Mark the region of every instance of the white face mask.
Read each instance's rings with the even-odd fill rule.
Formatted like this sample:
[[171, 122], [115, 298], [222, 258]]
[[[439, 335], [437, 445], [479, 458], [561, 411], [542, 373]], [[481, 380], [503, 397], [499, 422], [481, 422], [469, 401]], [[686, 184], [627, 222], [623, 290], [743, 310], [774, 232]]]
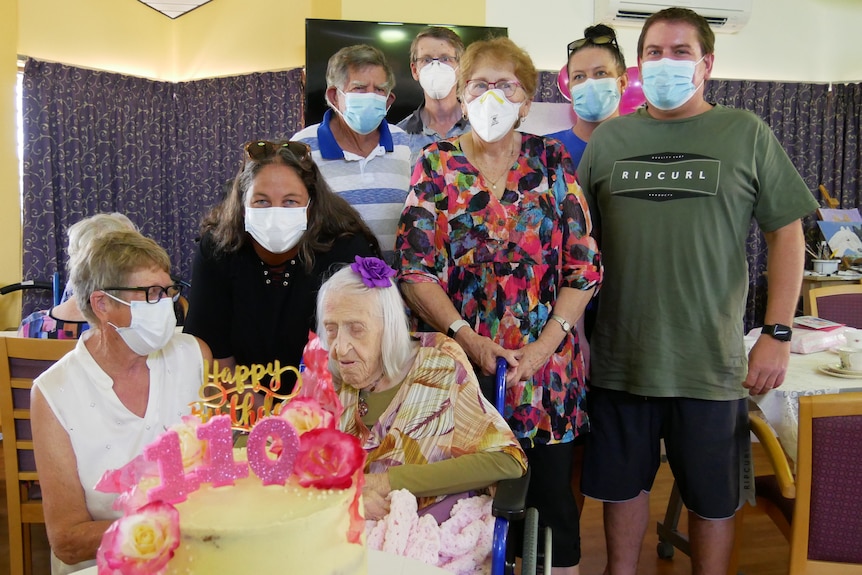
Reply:
[[475, 131], [480, 138], [486, 142], [495, 142], [503, 138], [513, 127], [518, 120], [522, 103], [513, 103], [506, 98], [501, 90], [491, 89], [473, 100], [466, 106], [471, 129]]
[[307, 227], [307, 207], [297, 208], [272, 207], [268, 208], [253, 208], [247, 206], [245, 210], [245, 229], [257, 242], [261, 247], [274, 254], [286, 253], [298, 244]]
[[452, 90], [456, 82], [456, 71], [451, 67], [438, 61], [434, 61], [422, 67], [419, 73], [419, 81], [421, 86], [426, 94], [433, 99], [438, 100], [445, 98]]
[[174, 334], [176, 326], [176, 317], [172, 299], [168, 297], [163, 298], [153, 305], [142, 300], [127, 302], [106, 292], [102, 292], [109, 297], [131, 308], [131, 322], [129, 327], [119, 327], [112, 323], [108, 322], [117, 332], [131, 350], [138, 355], [147, 356], [165, 346]]

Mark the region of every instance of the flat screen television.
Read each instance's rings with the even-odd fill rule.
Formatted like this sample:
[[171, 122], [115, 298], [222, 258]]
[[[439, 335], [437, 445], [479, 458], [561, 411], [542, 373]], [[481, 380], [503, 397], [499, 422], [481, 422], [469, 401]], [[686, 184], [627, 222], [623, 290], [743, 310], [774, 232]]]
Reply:
[[[341, 48], [357, 44], [371, 44], [383, 52], [395, 75], [396, 83], [394, 91], [396, 98], [387, 115], [389, 123], [397, 123], [415, 110], [423, 100], [422, 88], [412, 77], [409, 65], [410, 46], [415, 36], [427, 26], [440, 24], [394, 23], [317, 19], [306, 19], [306, 63], [305, 126], [320, 122], [327, 107], [325, 100], [326, 81], [325, 76], [327, 64], [330, 57]], [[468, 46], [473, 41], [508, 35], [507, 28], [497, 27], [445, 25], [455, 31]]]

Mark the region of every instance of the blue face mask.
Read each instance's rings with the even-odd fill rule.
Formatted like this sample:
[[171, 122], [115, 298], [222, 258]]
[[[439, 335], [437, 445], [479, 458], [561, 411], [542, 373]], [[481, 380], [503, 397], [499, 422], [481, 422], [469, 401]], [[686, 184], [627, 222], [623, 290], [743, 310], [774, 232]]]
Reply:
[[703, 56], [699, 61], [666, 59], [655, 61], [646, 61], [642, 63], [643, 92], [650, 105], [664, 111], [677, 109], [690, 100], [702, 84], [695, 87], [693, 80], [696, 65], [703, 60]]
[[345, 112], [338, 111], [352, 130], [362, 135], [366, 135], [377, 129], [387, 113], [387, 97], [373, 93], [347, 93], [341, 92], [345, 100]]
[[599, 122], [608, 118], [617, 110], [621, 97], [616, 78], [602, 78], [600, 79], [589, 79], [579, 84], [571, 86], [570, 90], [573, 108], [579, 118], [588, 122]]

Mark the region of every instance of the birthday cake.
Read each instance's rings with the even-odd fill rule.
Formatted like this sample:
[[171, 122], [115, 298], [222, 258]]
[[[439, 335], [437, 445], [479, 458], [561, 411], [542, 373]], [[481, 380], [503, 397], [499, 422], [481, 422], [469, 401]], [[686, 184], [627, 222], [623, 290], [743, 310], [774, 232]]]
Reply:
[[363, 480], [364, 453], [357, 439], [335, 429], [336, 418], [312, 398], [296, 398], [280, 407], [276, 414], [258, 419], [250, 427], [246, 448], [234, 449], [232, 431], [237, 421], [228, 415], [215, 415], [206, 421], [190, 416], [146, 447], [143, 454], [122, 468], [105, 474], [96, 489], [119, 493], [115, 506], [125, 514], [105, 532], [97, 555], [98, 575], [193, 575], [302, 573], [306, 575], [367, 574], [367, 557], [360, 501]]

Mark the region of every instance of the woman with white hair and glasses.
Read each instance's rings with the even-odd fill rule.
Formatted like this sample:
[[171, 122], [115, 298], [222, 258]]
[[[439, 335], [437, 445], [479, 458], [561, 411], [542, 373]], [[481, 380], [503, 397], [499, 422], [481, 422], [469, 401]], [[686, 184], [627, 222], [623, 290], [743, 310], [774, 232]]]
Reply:
[[322, 285], [318, 298], [318, 331], [323, 348], [329, 351], [329, 367], [344, 410], [338, 428], [359, 437], [367, 454], [365, 487], [363, 493], [366, 519], [380, 519], [389, 509], [388, 495], [391, 490], [406, 489], [418, 497], [420, 510], [445, 496], [486, 487], [502, 479], [521, 477], [526, 469], [526, 457], [504, 419], [482, 395], [475, 374], [464, 351], [456, 342], [440, 333], [421, 333], [411, 336], [403, 300], [391, 278], [396, 274], [382, 259], [357, 257], [352, 265], [342, 268]]
[[[194, 258], [189, 312], [183, 330], [206, 340], [221, 367], [279, 362], [283, 365], [298, 366], [313, 323], [317, 292], [324, 274], [334, 264], [349, 263], [357, 255], [372, 255], [380, 253], [377, 241], [356, 210], [330, 189], [310, 155], [309, 147], [302, 142], [261, 140], [245, 144], [245, 159], [228, 195], [204, 220], [201, 240]], [[293, 387], [293, 380], [282, 380], [282, 393]]]
[[[45, 339], [78, 339], [89, 326], [78, 307], [70, 281], [64, 291], [60, 304], [47, 310], [37, 310], [23, 319], [18, 329], [19, 337]], [[100, 213], [80, 220], [68, 228], [68, 243], [67, 247], [68, 263], [67, 269], [72, 270], [76, 264], [76, 259], [83, 256], [92, 240], [102, 234], [119, 230], [138, 230], [125, 214], [116, 213]]]
[[179, 296], [182, 287], [172, 282], [168, 255], [155, 242], [132, 230], [109, 232], [93, 240], [85, 254], [76, 260], [71, 276], [80, 310], [90, 325], [73, 350], [35, 380], [31, 400], [31, 421], [36, 462], [42, 491], [46, 527], [52, 551], [52, 575], [70, 573], [93, 564], [104, 531], [121, 514], [112, 507], [116, 494], [98, 492], [93, 489], [106, 470], [118, 469], [130, 461], [169, 426], [180, 422], [182, 417], [191, 413], [191, 404], [197, 400], [204, 373], [204, 362], [211, 358], [207, 345], [195, 338], [175, 331], [174, 299]]

